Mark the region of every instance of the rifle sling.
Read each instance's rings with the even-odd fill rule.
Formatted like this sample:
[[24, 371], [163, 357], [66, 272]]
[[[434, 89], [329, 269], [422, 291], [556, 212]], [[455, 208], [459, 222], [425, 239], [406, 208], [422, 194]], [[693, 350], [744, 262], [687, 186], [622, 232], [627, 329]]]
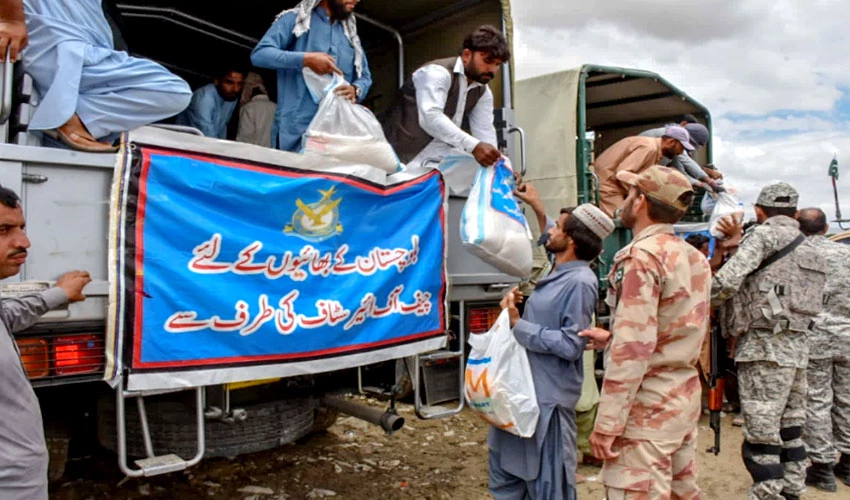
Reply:
[[805, 237], [803, 234], [799, 234], [794, 240], [787, 245], [764, 260], [751, 274], [757, 273], [772, 264], [788, 255], [796, 249], [801, 244], [805, 241]]

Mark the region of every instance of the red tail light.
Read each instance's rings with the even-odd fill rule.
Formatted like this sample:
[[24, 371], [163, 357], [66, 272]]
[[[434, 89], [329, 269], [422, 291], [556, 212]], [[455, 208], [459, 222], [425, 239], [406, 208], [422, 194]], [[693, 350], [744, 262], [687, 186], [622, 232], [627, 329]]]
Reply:
[[54, 340], [55, 375], [72, 375], [89, 373], [101, 370], [104, 357], [103, 339], [96, 335], [75, 335], [71, 336], [59, 337]]
[[468, 332], [474, 334], [485, 333], [495, 322], [501, 311], [500, 307], [496, 306], [490, 306], [486, 307], [470, 307], [468, 314]]

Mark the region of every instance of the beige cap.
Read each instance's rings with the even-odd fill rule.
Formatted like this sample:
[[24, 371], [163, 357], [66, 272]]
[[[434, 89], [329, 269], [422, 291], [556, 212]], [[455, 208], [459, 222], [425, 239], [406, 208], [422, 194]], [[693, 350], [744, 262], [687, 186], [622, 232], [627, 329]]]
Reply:
[[638, 188], [641, 192], [659, 202], [685, 212], [689, 207], [680, 201], [680, 197], [687, 192], [693, 192], [693, 188], [685, 176], [675, 169], [658, 165], [654, 165], [637, 174], [627, 171], [618, 172], [616, 176], [620, 182]]

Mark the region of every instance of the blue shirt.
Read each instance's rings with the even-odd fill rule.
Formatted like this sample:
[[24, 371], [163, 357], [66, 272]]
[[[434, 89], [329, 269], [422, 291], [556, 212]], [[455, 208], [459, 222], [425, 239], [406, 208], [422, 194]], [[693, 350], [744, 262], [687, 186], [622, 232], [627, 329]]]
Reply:
[[366, 96], [372, 84], [371, 73], [364, 53], [362, 76], [357, 78], [355, 72], [353, 47], [346, 37], [342, 23], [336, 22], [332, 23], [324, 8], [317, 8], [313, 11], [309, 30], [297, 39], [292, 33], [296, 18], [296, 12], [289, 12], [280, 17], [265, 34], [251, 54], [251, 61], [255, 66], [277, 70], [278, 80], [278, 104], [272, 129], [272, 146], [283, 150], [296, 151], [300, 149], [302, 136], [307, 129], [319, 106], [311, 98], [302, 75], [305, 53], [312, 52], [326, 53], [334, 57], [346, 81], [360, 89], [360, 101]]
[[501, 453], [501, 467], [515, 476], [528, 480], [535, 479], [540, 469], [541, 453], [550, 420], [555, 415], [569, 432], [562, 432], [568, 442], [564, 444], [567, 471], [575, 471], [576, 463], [574, 408], [580, 397], [583, 380], [583, 355], [587, 340], [577, 334], [591, 326], [598, 299], [598, 281], [586, 261], [577, 260], [557, 265], [550, 274], [539, 280], [534, 291], [526, 301], [522, 318], [515, 325], [513, 331], [516, 339], [527, 351], [541, 414], [533, 438], [524, 439], [492, 427], [487, 442], [493, 452]]
[[225, 101], [219, 93], [214, 84], [208, 84], [198, 89], [194, 92], [189, 106], [177, 118], [177, 123], [197, 128], [207, 137], [227, 139], [227, 127], [238, 101]]

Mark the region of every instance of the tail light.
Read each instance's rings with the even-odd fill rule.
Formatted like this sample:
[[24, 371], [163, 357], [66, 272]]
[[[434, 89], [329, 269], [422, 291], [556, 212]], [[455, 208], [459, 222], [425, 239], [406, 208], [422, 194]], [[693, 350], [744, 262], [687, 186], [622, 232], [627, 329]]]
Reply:
[[473, 334], [485, 333], [495, 322], [501, 311], [500, 307], [496, 306], [488, 306], [484, 307], [470, 307], [468, 313], [468, 331]]
[[27, 374], [30, 379], [36, 379], [48, 376], [50, 371], [50, 355], [47, 340], [39, 338], [35, 339], [18, 339], [17, 342], [23, 364]]
[[57, 337], [54, 342], [55, 375], [75, 375], [96, 372], [102, 369], [104, 358], [103, 338], [96, 335], [70, 335], [72, 336]]

